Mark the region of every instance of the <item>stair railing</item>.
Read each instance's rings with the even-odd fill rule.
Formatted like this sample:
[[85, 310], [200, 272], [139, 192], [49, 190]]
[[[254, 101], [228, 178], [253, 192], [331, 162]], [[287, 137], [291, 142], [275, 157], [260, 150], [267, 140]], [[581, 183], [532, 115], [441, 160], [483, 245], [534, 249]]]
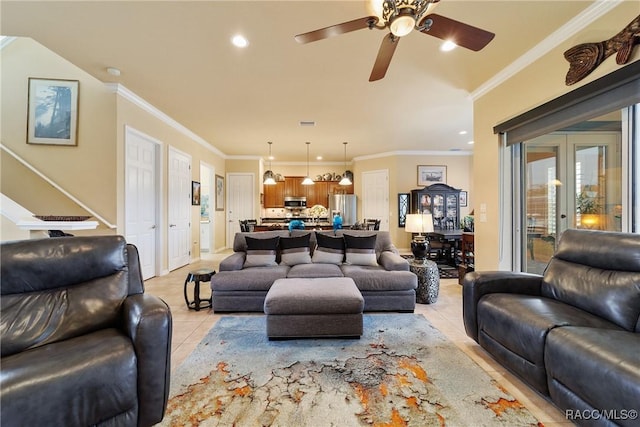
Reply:
[[84, 203], [67, 191], [61, 187], [51, 179], [41, 172], [12, 150], [0, 142], [0, 148], [9, 154], [23, 165], [48, 183], [93, 216], [109, 228], [114, 229], [118, 227], [111, 223]]

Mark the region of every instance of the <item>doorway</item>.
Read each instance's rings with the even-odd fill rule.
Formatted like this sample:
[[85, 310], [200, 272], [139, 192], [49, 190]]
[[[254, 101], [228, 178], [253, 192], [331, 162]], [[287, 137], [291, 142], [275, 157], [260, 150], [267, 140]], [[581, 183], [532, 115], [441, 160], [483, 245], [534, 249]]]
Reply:
[[389, 213], [390, 209], [389, 200], [389, 174], [388, 170], [380, 170], [376, 171], [362, 172], [362, 211], [363, 219], [380, 219], [380, 230], [389, 231]]
[[523, 271], [542, 274], [555, 250], [559, 238], [563, 231], [569, 228], [616, 231], [622, 231], [622, 159], [620, 146], [621, 131], [594, 131], [584, 132], [568, 130], [545, 135], [523, 143], [523, 197], [523, 212], [522, 263]]
[[168, 189], [168, 267], [170, 271], [186, 265], [190, 262], [191, 221], [191, 157], [187, 154], [169, 146]]
[[215, 168], [201, 161], [200, 166], [201, 194], [200, 217], [200, 252], [205, 253], [214, 252], [215, 233], [215, 226], [214, 222], [215, 216], [215, 207], [211, 204], [214, 200], [214, 186]]
[[161, 222], [159, 217], [161, 192], [158, 191], [160, 179], [159, 175], [160, 151], [162, 143], [132, 128], [127, 126], [125, 132], [125, 229], [124, 234], [127, 242], [135, 245], [138, 249], [143, 279], [145, 280], [158, 275], [157, 268], [160, 263], [158, 259], [159, 250], [158, 245], [159, 238], [158, 234], [159, 230], [158, 226]]
[[227, 176], [226, 196], [227, 195], [225, 204], [227, 215], [227, 247], [233, 247], [234, 238], [236, 233], [240, 231], [239, 220], [250, 219], [256, 218], [256, 213], [254, 209], [255, 193], [254, 184], [256, 176], [252, 173], [229, 173]]

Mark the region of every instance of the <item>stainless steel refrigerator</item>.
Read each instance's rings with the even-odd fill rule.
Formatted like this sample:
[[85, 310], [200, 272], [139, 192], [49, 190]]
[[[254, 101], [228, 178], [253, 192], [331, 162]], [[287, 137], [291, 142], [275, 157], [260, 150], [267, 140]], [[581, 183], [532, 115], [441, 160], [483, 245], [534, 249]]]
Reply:
[[357, 214], [356, 210], [357, 206], [357, 202], [356, 195], [352, 194], [339, 194], [335, 195], [329, 195], [329, 214], [330, 216], [329, 221], [331, 222], [335, 212], [338, 212], [342, 218], [343, 227], [352, 226], [357, 222]]

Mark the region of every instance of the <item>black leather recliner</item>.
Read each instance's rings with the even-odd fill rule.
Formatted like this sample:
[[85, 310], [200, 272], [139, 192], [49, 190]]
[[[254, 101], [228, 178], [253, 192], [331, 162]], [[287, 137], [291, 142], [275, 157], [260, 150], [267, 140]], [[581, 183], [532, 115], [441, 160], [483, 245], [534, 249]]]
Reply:
[[167, 403], [169, 388], [172, 320], [169, 308], [160, 298], [144, 293], [137, 249], [119, 236], [55, 238], [4, 243], [1, 247], [0, 366], [0, 403], [3, 427], [16, 426], [150, 426], [162, 420]]
[[637, 426], [640, 407], [640, 234], [579, 230], [567, 230], [562, 234], [558, 247], [543, 276], [523, 273], [499, 271], [467, 273], [463, 282], [463, 315], [466, 332], [497, 360], [566, 412], [568, 419], [581, 425], [596, 426]]

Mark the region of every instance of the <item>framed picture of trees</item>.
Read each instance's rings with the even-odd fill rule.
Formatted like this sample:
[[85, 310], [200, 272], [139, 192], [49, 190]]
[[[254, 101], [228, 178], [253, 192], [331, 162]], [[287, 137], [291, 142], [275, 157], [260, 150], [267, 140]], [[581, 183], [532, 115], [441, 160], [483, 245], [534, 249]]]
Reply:
[[77, 146], [78, 100], [79, 80], [62, 80], [29, 78], [28, 95], [27, 143], [32, 144]]

